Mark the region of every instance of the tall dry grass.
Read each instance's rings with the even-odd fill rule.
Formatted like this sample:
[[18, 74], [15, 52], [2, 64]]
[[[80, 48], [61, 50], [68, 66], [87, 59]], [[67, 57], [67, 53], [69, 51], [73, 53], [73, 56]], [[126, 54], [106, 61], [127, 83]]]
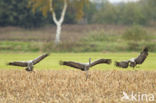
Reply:
[[[156, 72], [150, 71], [103, 71], [97, 70], [93, 71], [89, 71], [89, 77], [87, 81], [86, 80], [85, 76], [85, 72], [83, 72], [75, 70], [57, 70], [59, 71], [51, 70], [46, 70], [36, 71], [31, 73], [21, 70], [0, 70], [0, 103], [122, 103], [120, 99], [123, 95], [122, 94], [123, 91], [130, 93], [133, 91], [137, 93], [139, 92], [142, 93], [153, 93], [156, 97]], [[142, 103], [146, 103], [146, 101], [144, 102], [140, 102]]]
[[[45, 27], [33, 29], [26, 29], [15, 27], [0, 27], [0, 41], [4, 40], [8, 40], [12, 41], [16, 40], [17, 41], [47, 41], [54, 40], [55, 38], [56, 26], [45, 26]], [[79, 40], [81, 38], [89, 34], [88, 33], [88, 32], [101, 30], [101, 29], [108, 33], [108, 34], [111, 33], [120, 34], [125, 30], [123, 29], [127, 28], [126, 26], [122, 26], [108, 25], [103, 25], [97, 24], [99, 25], [93, 24], [91, 25], [63, 25], [62, 30], [61, 40], [64, 41], [70, 41], [74, 42]]]

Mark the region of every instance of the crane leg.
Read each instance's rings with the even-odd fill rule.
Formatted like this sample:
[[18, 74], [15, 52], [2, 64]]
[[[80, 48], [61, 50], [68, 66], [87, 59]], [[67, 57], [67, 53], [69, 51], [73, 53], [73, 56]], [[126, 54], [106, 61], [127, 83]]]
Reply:
[[86, 74], [85, 72], [86, 76], [86, 81], [88, 78], [88, 71], [86, 66], [85, 69]]
[[88, 78], [88, 69], [86, 72], [86, 81]]

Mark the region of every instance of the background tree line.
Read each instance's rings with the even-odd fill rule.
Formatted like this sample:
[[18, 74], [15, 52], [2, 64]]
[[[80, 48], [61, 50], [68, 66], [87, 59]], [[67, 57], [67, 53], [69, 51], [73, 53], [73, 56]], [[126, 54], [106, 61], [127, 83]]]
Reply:
[[156, 8], [156, 1], [154, 0], [141, 0], [138, 2], [121, 3], [119, 4], [112, 4], [108, 2], [105, 2], [101, 7], [93, 16], [92, 21], [93, 23], [98, 22], [96, 23], [117, 24], [134, 24], [147, 25], [155, 22], [156, 18], [156, 12], [155, 14]]
[[[71, 5], [66, 12], [64, 24], [86, 23], [91, 24], [93, 23], [108, 24], [126, 24], [124, 25], [135, 24], [148, 25], [155, 24], [156, 18], [156, 12], [155, 14], [156, 8], [156, 1], [154, 0], [140, 0], [139, 2], [121, 3], [116, 4], [112, 4], [105, 0], [104, 2], [99, 4], [97, 3], [90, 2], [88, 7], [84, 8], [84, 15], [82, 20], [78, 20], [76, 16], [76, 14]], [[0, 0], [0, 26], [10, 26], [8, 25], [15, 26], [19, 26], [27, 28], [41, 26], [47, 24], [54, 24], [50, 13], [46, 16], [43, 16], [41, 12], [38, 9], [38, 11], [34, 13], [30, 7], [28, 7], [28, 0]], [[60, 10], [59, 8], [57, 9], [56, 7], [56, 14], [58, 13], [59, 15]]]

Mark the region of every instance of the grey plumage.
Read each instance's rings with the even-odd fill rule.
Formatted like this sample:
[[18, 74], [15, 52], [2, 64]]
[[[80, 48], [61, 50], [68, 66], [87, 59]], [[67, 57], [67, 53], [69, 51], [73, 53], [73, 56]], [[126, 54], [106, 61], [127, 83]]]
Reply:
[[83, 71], [85, 71], [89, 70], [89, 68], [98, 64], [103, 64], [101, 63], [110, 64], [111, 63], [111, 59], [100, 59], [93, 62], [87, 63], [81, 63], [70, 61], [60, 61], [60, 65], [64, 65], [72, 67], [79, 69]]
[[148, 55], [148, 49], [149, 48], [145, 47], [138, 57], [127, 60], [128, 61], [115, 62], [115, 65], [118, 67], [124, 68], [128, 68], [128, 66], [133, 67], [133, 68], [137, 66], [135, 65], [142, 64], [147, 57]]
[[133, 67], [134, 67], [139, 64], [142, 64], [144, 62], [148, 55], [148, 49], [149, 48], [145, 47], [138, 57], [134, 58], [134, 61], [132, 62], [130, 62], [130, 66]]
[[126, 61], [119, 61], [121, 62], [116, 61], [115, 64], [117, 67], [126, 68], [128, 68], [130, 61], [128, 60]]
[[135, 60], [134, 62], [130, 62], [130, 65], [129, 66], [134, 68], [137, 64], [136, 64]]
[[47, 54], [44, 54], [38, 57], [33, 60], [27, 61], [21, 61], [9, 62], [8, 65], [18, 66], [25, 67], [26, 67], [25, 70], [28, 71], [33, 71], [33, 66], [38, 63], [43, 59], [49, 55], [50, 54], [45, 53]]

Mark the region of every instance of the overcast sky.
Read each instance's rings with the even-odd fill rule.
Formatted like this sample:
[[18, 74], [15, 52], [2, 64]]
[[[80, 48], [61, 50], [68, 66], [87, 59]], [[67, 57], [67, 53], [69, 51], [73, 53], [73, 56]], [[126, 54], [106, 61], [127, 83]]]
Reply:
[[[140, 1], [138, 0], [107, 0], [113, 3], [120, 2], [129, 2], [136, 1]], [[93, 1], [100, 2], [104, 0], [90, 0]]]
[[108, 0], [111, 2], [126, 2], [135, 1], [139, 1], [137, 0]]

